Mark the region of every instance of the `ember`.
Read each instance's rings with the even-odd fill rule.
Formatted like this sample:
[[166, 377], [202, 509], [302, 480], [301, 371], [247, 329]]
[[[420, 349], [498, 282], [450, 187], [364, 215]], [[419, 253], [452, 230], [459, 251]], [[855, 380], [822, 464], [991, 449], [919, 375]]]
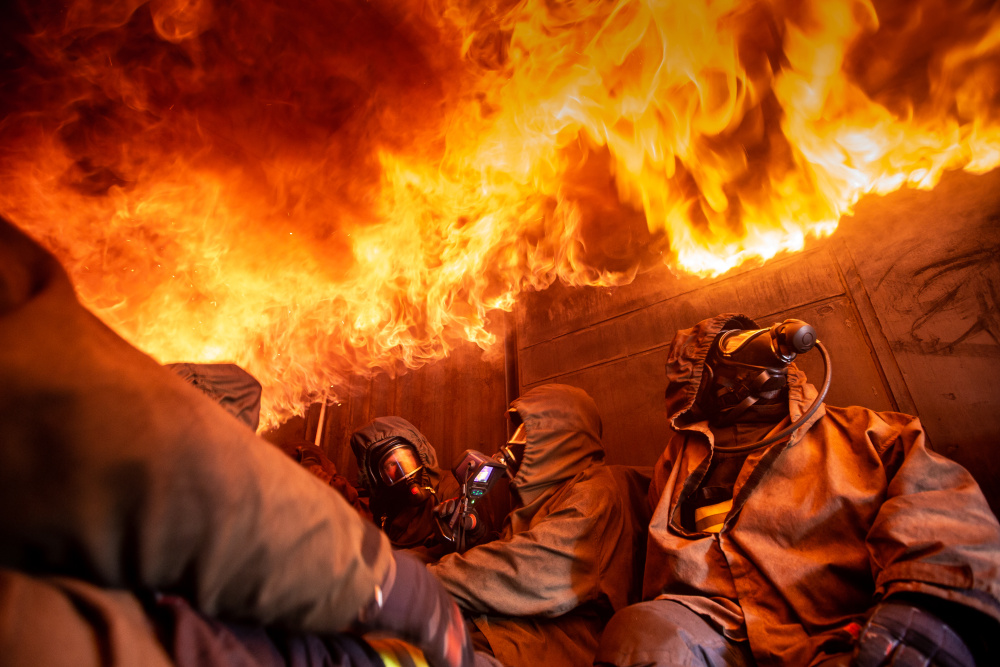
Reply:
[[335, 395], [348, 373], [398, 364], [413, 367], [445, 355], [460, 340], [489, 347], [488, 312], [511, 307], [518, 293], [552, 284], [622, 284], [654, 260], [705, 276], [801, 247], [808, 236], [829, 234], [862, 195], [909, 187], [931, 188], [948, 168], [984, 173], [1000, 161], [1000, 11], [989, 2], [815, 0], [811, 2], [492, 2], [255, 2], [253, 7], [221, 0], [75, 1], [67, 10], [41, 2], [25, 9], [15, 76], [6, 83], [0, 135], [0, 212], [51, 247], [70, 270], [82, 300], [123, 336], [161, 361], [236, 361], [265, 384], [265, 423], [296, 413], [318, 395]]

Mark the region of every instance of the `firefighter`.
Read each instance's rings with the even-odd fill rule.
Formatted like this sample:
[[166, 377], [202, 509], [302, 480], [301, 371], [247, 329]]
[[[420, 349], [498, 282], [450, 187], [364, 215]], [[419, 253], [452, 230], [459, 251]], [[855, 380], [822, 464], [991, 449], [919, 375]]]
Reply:
[[344, 476], [339, 473], [335, 465], [329, 458], [321, 447], [307, 441], [295, 439], [277, 443], [278, 448], [312, 474], [338, 492], [358, 513], [361, 517], [369, 521], [374, 520], [370, 510], [368, 500], [361, 497], [354, 485]]
[[796, 354], [816, 344], [815, 333], [792, 320], [765, 330], [743, 315], [720, 315], [678, 332], [668, 353], [667, 410], [674, 434], [656, 465], [649, 496], [655, 507], [649, 529], [642, 602], [619, 612], [605, 630], [595, 665], [853, 665], [857, 667], [946, 665], [953, 667], [1000, 664], [987, 643], [1000, 627], [1000, 528], [976, 483], [964, 468], [930, 450], [919, 420], [903, 414], [822, 404], [831, 368], [825, 348], [819, 346], [827, 365], [825, 388], [819, 393], [792, 362]]
[[368, 494], [369, 504], [374, 520], [385, 532], [394, 548], [407, 550], [425, 562], [431, 562], [450, 550], [439, 529], [434, 512], [439, 497], [447, 497], [457, 491], [457, 484], [439, 469], [436, 451], [424, 435], [406, 419], [396, 416], [378, 417], [351, 434], [350, 443], [358, 465], [359, 484], [364, 493]]
[[339, 495], [236, 420], [205, 395], [122, 340], [77, 302], [67, 274], [52, 256], [10, 224], [0, 218], [0, 663], [7, 665], [325, 664], [380, 665], [370, 647], [344, 630], [378, 630], [415, 644], [434, 666], [472, 665], [471, 644], [458, 608], [418, 560], [393, 552], [384, 534], [358, 516]]
[[637, 591], [640, 572], [636, 566], [648, 516], [645, 495], [649, 479], [632, 470], [604, 464], [600, 419], [595, 403], [582, 389], [553, 383], [532, 389], [511, 403], [522, 424], [502, 452], [515, 502], [499, 539], [442, 557], [438, 563], [428, 566], [471, 618], [478, 649], [491, 651], [507, 667], [546, 665], [550, 667], [591, 664], [600, 630], [614, 611], [627, 605]]

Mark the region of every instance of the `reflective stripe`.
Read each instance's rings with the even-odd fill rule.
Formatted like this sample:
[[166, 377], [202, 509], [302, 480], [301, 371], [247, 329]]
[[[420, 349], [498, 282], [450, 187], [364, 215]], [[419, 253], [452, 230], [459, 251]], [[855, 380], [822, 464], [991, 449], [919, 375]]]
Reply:
[[724, 501], [703, 507], [695, 509], [695, 529], [700, 532], [719, 533], [726, 518], [733, 505], [733, 500], [729, 499]]
[[420, 649], [399, 639], [384, 637], [374, 638], [366, 635], [365, 640], [376, 652], [386, 667], [429, 667], [426, 659]]

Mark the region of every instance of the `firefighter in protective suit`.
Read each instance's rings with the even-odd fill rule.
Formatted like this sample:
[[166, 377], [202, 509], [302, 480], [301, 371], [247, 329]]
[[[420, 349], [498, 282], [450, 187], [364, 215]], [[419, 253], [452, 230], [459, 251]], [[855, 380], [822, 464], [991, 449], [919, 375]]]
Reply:
[[601, 424], [595, 403], [582, 389], [551, 383], [532, 389], [512, 403], [524, 426], [504, 450], [515, 505], [498, 540], [441, 558], [439, 562], [428, 566], [471, 618], [478, 648], [490, 651], [507, 667], [546, 665], [550, 667], [591, 664], [600, 631], [612, 613], [635, 599], [641, 574], [640, 560], [648, 514], [646, 496], [649, 477], [621, 466], [605, 466], [601, 438]]
[[999, 664], [992, 643], [1000, 616], [1000, 528], [976, 483], [963, 467], [929, 450], [919, 419], [904, 414], [827, 406], [780, 346], [783, 323], [765, 331], [743, 315], [720, 315], [678, 332], [669, 351], [667, 409], [674, 434], [656, 465], [649, 496], [655, 506], [649, 529], [642, 602], [618, 613], [605, 630], [595, 665], [832, 665], [917, 667]]
[[51, 254], [0, 218], [0, 662], [4, 665], [248, 665], [382, 665], [371, 646], [344, 630], [379, 630], [417, 645], [432, 665], [453, 667], [473, 665], [472, 646], [458, 608], [417, 559], [393, 553], [384, 534], [358, 516], [338, 494], [256, 435], [208, 397], [122, 340], [78, 303], [66, 273]]
[[406, 419], [396, 416], [376, 418], [351, 434], [350, 443], [358, 465], [359, 484], [368, 494], [370, 507], [374, 520], [387, 535], [394, 548], [409, 550], [426, 562], [433, 561], [447, 550], [437, 525], [433, 509], [439, 496], [456, 491], [458, 486], [450, 477], [443, 479], [434, 448], [422, 433]]

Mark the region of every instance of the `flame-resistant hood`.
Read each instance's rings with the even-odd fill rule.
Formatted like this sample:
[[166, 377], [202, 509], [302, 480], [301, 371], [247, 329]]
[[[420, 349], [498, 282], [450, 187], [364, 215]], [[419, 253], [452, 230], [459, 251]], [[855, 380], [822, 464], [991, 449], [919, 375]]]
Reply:
[[439, 478], [438, 461], [434, 448], [419, 430], [404, 418], [393, 416], [376, 418], [352, 434], [350, 443], [358, 464], [359, 472], [359, 481], [362, 487], [370, 491], [374, 488], [368, 472], [371, 450], [377, 444], [389, 438], [399, 437], [413, 445], [428, 474], [431, 484], [436, 487]]
[[733, 329], [756, 329], [761, 328], [751, 318], [739, 314], [722, 314], [700, 322], [693, 327], [677, 331], [670, 348], [666, 366], [668, 385], [666, 392], [666, 404], [667, 414], [672, 428], [678, 430], [700, 419], [691, 414], [701, 384], [707, 357], [714, 341], [721, 332]]
[[596, 404], [586, 392], [578, 388], [559, 384], [548, 384], [530, 390], [512, 403], [524, 422], [527, 440], [521, 466], [510, 484], [520, 496], [523, 503], [528, 504], [548, 489], [568, 480], [604, 459], [604, 451], [601, 442], [602, 427]]

